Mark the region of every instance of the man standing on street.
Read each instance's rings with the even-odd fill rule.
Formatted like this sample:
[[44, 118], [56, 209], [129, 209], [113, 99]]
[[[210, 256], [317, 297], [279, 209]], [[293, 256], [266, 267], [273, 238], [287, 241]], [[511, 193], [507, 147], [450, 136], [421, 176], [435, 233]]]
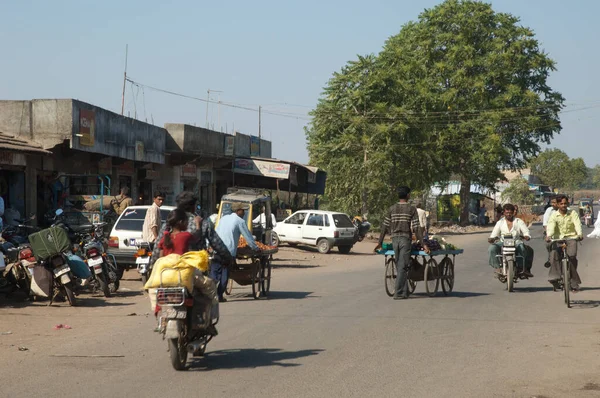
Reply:
[[142, 235], [143, 241], [151, 243], [151, 244], [155, 242], [158, 236], [158, 233], [161, 226], [161, 217], [160, 208], [164, 201], [164, 194], [155, 190], [153, 203], [151, 207], [147, 210], [143, 226]]
[[422, 236], [425, 237], [427, 236], [427, 217], [426, 212], [423, 208], [422, 204], [418, 203], [416, 207], [417, 212]]
[[[223, 242], [234, 259], [236, 258], [237, 251], [240, 235], [244, 237], [249, 247], [257, 252], [259, 249], [251, 233], [248, 228], [244, 219], [245, 212], [248, 205], [241, 203], [233, 203], [231, 206], [232, 213], [221, 217], [216, 228], [216, 232]], [[224, 294], [228, 281], [228, 268], [216, 259], [212, 260], [210, 270], [210, 275], [212, 279], [219, 282], [218, 290], [219, 302], [226, 302]]]
[[394, 297], [393, 295], [394, 300], [404, 299], [408, 297], [408, 293], [406, 284], [407, 274], [410, 258], [410, 254], [412, 243], [412, 233], [416, 234], [418, 240], [422, 242], [423, 246], [425, 252], [429, 253], [429, 248], [424, 243], [422, 233], [416, 208], [412, 206], [408, 203], [410, 188], [405, 186], [398, 187], [399, 202], [392, 206], [387, 213], [382, 224], [382, 230], [375, 251], [381, 248], [386, 232], [391, 234], [397, 269], [397, 274]]

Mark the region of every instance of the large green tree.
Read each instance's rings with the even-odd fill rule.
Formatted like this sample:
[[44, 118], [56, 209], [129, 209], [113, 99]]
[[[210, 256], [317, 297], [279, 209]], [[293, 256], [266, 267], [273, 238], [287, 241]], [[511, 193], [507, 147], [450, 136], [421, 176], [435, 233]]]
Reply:
[[502, 199], [517, 205], [529, 205], [534, 203], [535, 199], [534, 195], [531, 191], [527, 182], [524, 178], [517, 177], [512, 180], [507, 188], [503, 191], [501, 195]]
[[530, 165], [531, 173], [539, 177], [544, 183], [549, 185], [562, 191], [572, 192], [576, 190], [586, 181], [588, 170], [582, 158], [570, 159], [566, 153], [559, 149], [547, 149], [535, 158], [531, 160]]
[[491, 188], [502, 176], [501, 169], [522, 169], [540, 150], [540, 143], [547, 143], [561, 128], [558, 115], [564, 99], [547, 84], [548, 75], [555, 69], [554, 62], [541, 49], [531, 30], [521, 25], [518, 18], [506, 13], [496, 13], [489, 4], [473, 1], [448, 0], [422, 13], [417, 21], [406, 24], [396, 36], [390, 37], [378, 57], [360, 57], [358, 61], [351, 62], [331, 79], [313, 114], [314, 118], [307, 131], [308, 148], [312, 161], [328, 171], [328, 195], [332, 201], [358, 202], [365, 191], [373, 206], [393, 199], [392, 187], [404, 183], [418, 187], [442, 181], [453, 173], [459, 175], [461, 182], [461, 223], [468, 223], [468, 199], [471, 184], [476, 183]]

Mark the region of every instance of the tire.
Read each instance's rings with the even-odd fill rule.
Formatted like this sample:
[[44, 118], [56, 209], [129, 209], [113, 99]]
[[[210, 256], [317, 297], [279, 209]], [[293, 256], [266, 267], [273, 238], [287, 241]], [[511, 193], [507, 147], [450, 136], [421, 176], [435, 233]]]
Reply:
[[567, 306], [567, 308], [571, 308], [570, 297], [570, 290], [571, 286], [570, 281], [570, 272], [568, 264], [568, 261], [565, 257], [562, 261], [563, 284], [564, 295], [565, 299], [565, 303]]
[[261, 268], [261, 285], [262, 295], [266, 297], [269, 293], [270, 289], [271, 275], [272, 269], [270, 257], [268, 257], [263, 260], [265, 262]]
[[409, 295], [413, 293], [414, 293], [415, 290], [417, 285], [417, 282], [407, 277], [407, 279], [408, 291]]
[[260, 260], [254, 260], [252, 264], [252, 276], [251, 280], [252, 286], [252, 294], [254, 299], [259, 299], [261, 296], [261, 285], [262, 265]]
[[514, 264], [514, 259], [508, 259], [507, 262], [507, 288], [508, 292], [513, 292], [514, 288], [514, 271], [515, 273]]
[[364, 240], [364, 236], [359, 235], [358, 238], [358, 242], [362, 242]]
[[389, 257], [386, 263], [385, 276], [385, 286], [386, 294], [390, 297], [394, 296], [395, 290], [395, 286], [397, 275], [397, 271], [395, 261], [393, 257]]
[[76, 299], [71, 286], [71, 283], [62, 286], [64, 290], [65, 294], [70, 306], [76, 306]]
[[271, 233], [271, 242], [274, 247], [278, 247], [280, 243], [278, 235], [273, 230]]
[[453, 289], [455, 276], [454, 273], [454, 264], [450, 258], [446, 256], [439, 265], [441, 272], [441, 285], [444, 295], [447, 295], [451, 293]]
[[430, 258], [427, 262], [425, 267], [424, 274], [424, 282], [427, 294], [431, 297], [435, 296], [438, 290], [439, 286], [440, 276], [439, 271], [439, 267], [437, 263], [434, 258]]
[[168, 341], [170, 357], [171, 363], [174, 369], [180, 371], [186, 369], [187, 357], [188, 353], [186, 347], [180, 343], [181, 337], [180, 338], [170, 339]]
[[322, 254], [328, 254], [331, 250], [331, 245], [327, 239], [323, 238], [321, 238], [317, 243], [317, 247], [319, 252]]
[[103, 272], [100, 274], [95, 276], [105, 297], [107, 298], [111, 296], [111, 294], [107, 278], [108, 278], [108, 274], [106, 269], [107, 268], [103, 266]]
[[348, 245], [344, 245], [342, 246], [338, 246], [338, 249], [341, 254], [349, 254], [352, 248], [352, 246]]

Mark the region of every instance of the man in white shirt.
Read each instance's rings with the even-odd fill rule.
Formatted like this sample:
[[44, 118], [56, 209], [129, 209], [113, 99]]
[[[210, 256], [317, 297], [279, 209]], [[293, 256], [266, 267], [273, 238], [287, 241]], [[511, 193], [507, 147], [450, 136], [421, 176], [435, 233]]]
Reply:
[[158, 191], [154, 193], [154, 197], [152, 206], [147, 210], [142, 230], [142, 238], [144, 242], [154, 243], [158, 237], [158, 233], [161, 226], [161, 217], [160, 208], [164, 201], [164, 194]]
[[[267, 222], [266, 224], [267, 219], [266, 214], [266, 208], [263, 206], [261, 210], [261, 214], [258, 215], [253, 221], [253, 223], [260, 223], [262, 227], [262, 236], [261, 240], [264, 243], [265, 232], [267, 227]], [[275, 227], [277, 224], [276, 219], [273, 213], [271, 213], [271, 217], [272, 227]]]
[[427, 239], [427, 217], [426, 212], [423, 208], [422, 204], [418, 203], [416, 207], [419, 223], [419, 228], [420, 226], [422, 232], [422, 236]]
[[558, 206], [556, 198], [556, 196], [552, 196], [550, 202], [551, 206], [547, 208], [543, 216], [543, 225], [544, 231], [546, 231], [548, 223], [550, 217], [554, 212], [558, 210]]
[[[514, 217], [515, 207], [511, 204], [506, 204], [503, 206], [504, 214], [504, 218], [497, 222], [487, 241], [491, 244], [488, 249], [489, 257], [489, 265], [495, 269], [496, 273], [500, 273], [500, 262], [497, 256], [501, 254], [501, 250], [503, 242], [503, 236], [507, 235], [511, 235], [517, 242], [516, 250], [517, 256], [521, 256], [524, 260], [525, 267], [523, 274], [528, 277], [533, 277], [529, 269], [526, 268], [528, 264], [532, 264], [532, 261], [528, 261], [526, 249], [523, 240], [527, 241], [531, 238], [529, 230], [526, 224], [520, 219]], [[518, 261], [522, 261], [520, 258]]]

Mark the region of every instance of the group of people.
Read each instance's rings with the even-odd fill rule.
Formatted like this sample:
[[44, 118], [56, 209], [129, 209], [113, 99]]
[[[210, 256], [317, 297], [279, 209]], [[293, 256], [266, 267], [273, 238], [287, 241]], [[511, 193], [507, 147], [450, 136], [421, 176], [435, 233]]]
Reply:
[[143, 226], [143, 240], [149, 242], [154, 245], [152, 255], [153, 263], [159, 258], [173, 253], [181, 255], [190, 251], [208, 250], [212, 251], [212, 258], [210, 266], [210, 278], [218, 283], [217, 290], [219, 303], [227, 301], [224, 294], [228, 281], [228, 267], [235, 262], [240, 235], [244, 237], [249, 247], [254, 250], [259, 250], [255, 241], [244, 220], [245, 213], [249, 205], [242, 203], [233, 203], [231, 207], [232, 213], [222, 216], [216, 228], [210, 218], [203, 218], [195, 214], [197, 199], [191, 192], [183, 191], [176, 198], [176, 208], [169, 213], [165, 225], [161, 223], [160, 208], [164, 202], [164, 194], [156, 191], [153, 196], [153, 203], [146, 214]]
[[[551, 205], [546, 211], [543, 218], [544, 235], [548, 254], [548, 260], [544, 266], [549, 269], [548, 281], [557, 289], [562, 278], [561, 263], [561, 247], [552, 240], [565, 239], [566, 252], [571, 264], [571, 289], [575, 292], [580, 290], [581, 279], [577, 271], [577, 241], [583, 240], [582, 224], [578, 212], [569, 208], [569, 199], [564, 195], [557, 195], [551, 199]], [[409, 293], [406, 281], [410, 258], [410, 253], [414, 234], [417, 240], [425, 243], [424, 236], [426, 229], [422, 225], [419, 209], [409, 205], [410, 187], [403, 186], [398, 188], [398, 202], [389, 208], [384, 218], [378, 244], [374, 251], [381, 249], [384, 238], [389, 233], [392, 239], [392, 246], [396, 260], [397, 274], [393, 298], [397, 300], [407, 298]], [[504, 236], [510, 235], [517, 241], [516, 250], [518, 258], [522, 263], [520, 268], [523, 275], [527, 277], [533, 277], [531, 270], [533, 262], [534, 252], [532, 248], [524, 243], [532, 238], [527, 224], [521, 219], [517, 217], [518, 206], [508, 203], [503, 206], [501, 215], [488, 239], [490, 244], [488, 252], [489, 256], [489, 264], [495, 271], [496, 276], [500, 273], [501, 266], [499, 260]], [[430, 252], [427, 245], [423, 243], [423, 248], [426, 253]]]
[[[562, 248], [554, 240], [565, 239], [566, 250], [571, 266], [570, 270], [571, 288], [575, 293], [580, 290], [581, 279], [577, 271], [577, 242], [583, 240], [583, 234], [581, 221], [578, 212], [569, 208], [569, 198], [564, 195], [558, 195], [551, 198], [550, 206], [546, 210], [543, 217], [544, 236], [548, 253], [548, 259], [544, 266], [549, 269], [548, 279], [555, 289], [559, 288], [560, 281], [562, 277], [561, 258]], [[529, 241], [531, 237], [528, 227], [521, 219], [515, 216], [517, 209], [513, 204], [504, 204], [503, 209], [503, 217], [496, 224], [492, 233], [488, 239], [491, 244], [488, 251], [489, 255], [489, 264], [498, 275], [501, 267], [498, 256], [501, 251], [503, 236], [510, 235], [517, 240], [516, 250], [518, 258], [524, 260], [522, 267], [524, 276], [533, 277], [531, 273], [531, 266], [533, 262], [533, 250], [523, 242]]]

